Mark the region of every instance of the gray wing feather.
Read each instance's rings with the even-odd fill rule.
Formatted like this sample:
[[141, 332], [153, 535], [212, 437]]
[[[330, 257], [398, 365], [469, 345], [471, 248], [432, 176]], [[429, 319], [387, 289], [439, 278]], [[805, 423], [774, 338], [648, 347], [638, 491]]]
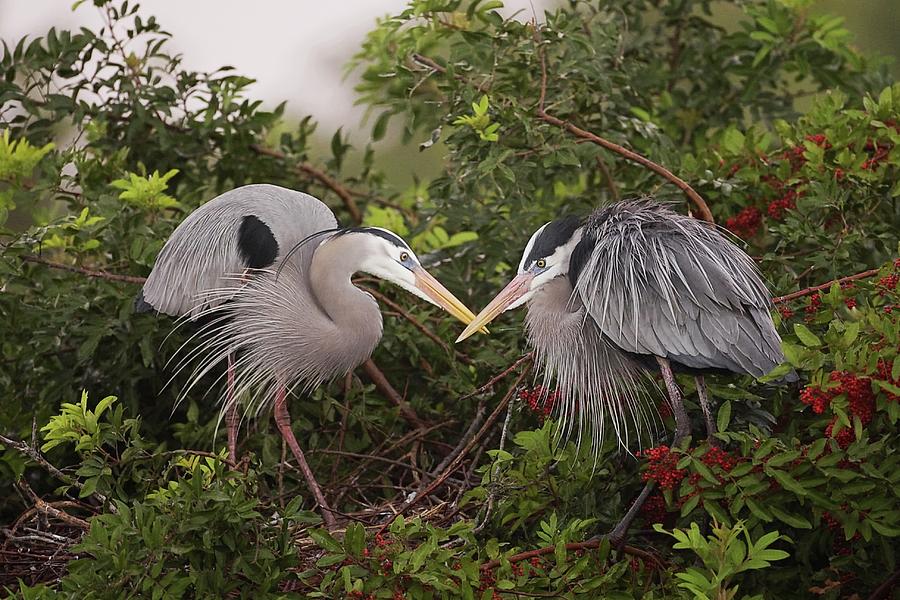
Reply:
[[587, 220], [581, 243], [593, 245], [586, 264], [577, 276], [575, 291], [602, 332], [616, 345], [627, 352], [665, 357], [694, 368], [715, 368], [761, 376], [784, 360], [778, 336], [770, 315], [770, 296], [752, 260], [715, 228], [648, 200], [625, 201], [597, 211]]
[[175, 316], [188, 315], [194, 319], [207, 308], [215, 306], [229, 299], [221, 290], [241, 286], [240, 276], [247, 268], [238, 247], [238, 230], [246, 216], [255, 216], [268, 226], [278, 243], [278, 254], [274, 267], [295, 244], [313, 233], [336, 227], [336, 220], [330, 209], [323, 203], [310, 195], [272, 185], [259, 184], [240, 187], [220, 195], [192, 212], [175, 230], [161, 251], [142, 291], [144, 301], [157, 311]]

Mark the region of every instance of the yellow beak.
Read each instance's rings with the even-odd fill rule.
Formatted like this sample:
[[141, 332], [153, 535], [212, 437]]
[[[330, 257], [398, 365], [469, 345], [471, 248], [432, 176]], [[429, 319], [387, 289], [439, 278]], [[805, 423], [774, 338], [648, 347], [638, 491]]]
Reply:
[[466, 339], [489, 323], [518, 299], [528, 292], [533, 275], [528, 272], [514, 277], [506, 286], [468, 325], [456, 341], [457, 343]]
[[[421, 266], [416, 266], [411, 270], [415, 276], [415, 285], [433, 301], [442, 308], [465, 324], [471, 323], [475, 317], [474, 313], [459, 300], [436, 279]], [[475, 329], [488, 334], [486, 327], [480, 327]]]

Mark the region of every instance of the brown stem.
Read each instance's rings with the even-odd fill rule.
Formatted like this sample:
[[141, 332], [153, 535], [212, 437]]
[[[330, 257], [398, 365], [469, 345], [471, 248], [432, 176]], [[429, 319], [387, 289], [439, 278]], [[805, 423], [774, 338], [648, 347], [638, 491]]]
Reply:
[[[25, 442], [11, 439], [0, 434], [0, 443], [12, 449], [29, 458], [39, 465], [51, 475], [66, 484], [74, 486], [79, 489], [83, 489], [83, 484], [77, 480], [67, 475], [61, 471], [46, 459], [37, 448], [32, 446]], [[92, 495], [102, 503], [106, 502], [106, 497], [95, 491]]]
[[406, 420], [412, 425], [417, 428], [424, 427], [426, 424], [396, 390], [387, 379], [383, 373], [371, 359], [368, 359], [362, 366], [365, 372], [381, 393], [399, 407], [401, 413]]
[[493, 377], [484, 384], [475, 390], [461, 397], [460, 400], [464, 400], [488, 391], [498, 382], [506, 377], [523, 363], [530, 362], [533, 358], [533, 354], [529, 353], [521, 357], [500, 373]]
[[527, 375], [530, 369], [530, 365], [522, 371], [510, 387], [504, 397], [486, 420], [475, 436], [467, 443], [463, 449], [450, 463], [443, 473], [434, 480], [425, 490], [403, 506], [382, 526], [379, 532], [383, 532], [399, 516], [423, 500], [441, 486], [462, 463], [463, 459], [490, 429], [515, 395], [515, 391]]
[[66, 523], [86, 530], [90, 528], [90, 524], [86, 521], [58, 509], [41, 499], [28, 485], [23, 479], [16, 482], [20, 490], [33, 501], [35, 508], [40, 512], [58, 519]]
[[144, 284], [147, 278], [135, 276], [117, 274], [59, 263], [47, 260], [40, 257], [26, 255], [21, 257], [23, 261], [44, 265], [52, 268], [81, 274], [93, 278], [105, 279], [105, 280], [137, 284]]
[[892, 592], [900, 585], [900, 569], [897, 569], [877, 588], [873, 592], [868, 598], [868, 600], [882, 600], [888, 598]]
[[622, 156], [647, 168], [672, 183], [684, 192], [694, 204], [700, 217], [707, 222], [714, 223], [714, 218], [708, 206], [702, 197], [686, 182], [664, 167], [637, 153], [586, 130], [582, 129], [571, 123], [558, 118], [546, 112], [545, 105], [547, 82], [547, 72], [545, 55], [542, 47], [538, 47], [541, 65], [541, 79], [539, 100], [536, 113], [541, 120], [564, 129], [577, 137], [587, 140]]
[[[362, 223], [362, 214], [350, 190], [323, 171], [307, 163], [299, 163], [293, 168], [298, 172], [311, 177], [330, 189], [341, 198], [354, 223], [358, 225]], [[287, 155], [279, 151], [262, 146], [258, 144], [251, 144], [249, 148], [258, 154], [268, 156], [282, 160], [288, 159]]]
[[782, 296], [773, 298], [773, 303], [783, 303], [824, 290], [830, 289], [832, 285], [866, 278], [871, 277], [879, 273], [881, 270], [876, 268], [841, 278], [832, 280], [823, 284], [807, 288]]

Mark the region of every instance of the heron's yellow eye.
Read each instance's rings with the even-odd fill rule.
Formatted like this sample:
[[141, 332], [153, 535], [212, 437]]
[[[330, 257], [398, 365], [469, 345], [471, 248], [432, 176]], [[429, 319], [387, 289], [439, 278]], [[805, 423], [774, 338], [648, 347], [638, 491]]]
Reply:
[[546, 267], [547, 263], [545, 259], [540, 259], [535, 262], [537, 267], [542, 269]]
[[400, 262], [406, 262], [409, 258], [409, 254], [405, 252], [402, 252], [399, 257]]

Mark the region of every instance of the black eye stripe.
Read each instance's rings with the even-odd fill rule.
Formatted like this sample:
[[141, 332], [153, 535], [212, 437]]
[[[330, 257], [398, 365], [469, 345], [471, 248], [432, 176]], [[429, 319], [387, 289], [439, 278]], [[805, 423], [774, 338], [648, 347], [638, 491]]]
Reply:
[[572, 237], [575, 231], [581, 224], [581, 219], [571, 216], [548, 223], [535, 240], [534, 244], [526, 260], [526, 264], [531, 264], [539, 259], [547, 257], [553, 254], [556, 248], [568, 242]]

